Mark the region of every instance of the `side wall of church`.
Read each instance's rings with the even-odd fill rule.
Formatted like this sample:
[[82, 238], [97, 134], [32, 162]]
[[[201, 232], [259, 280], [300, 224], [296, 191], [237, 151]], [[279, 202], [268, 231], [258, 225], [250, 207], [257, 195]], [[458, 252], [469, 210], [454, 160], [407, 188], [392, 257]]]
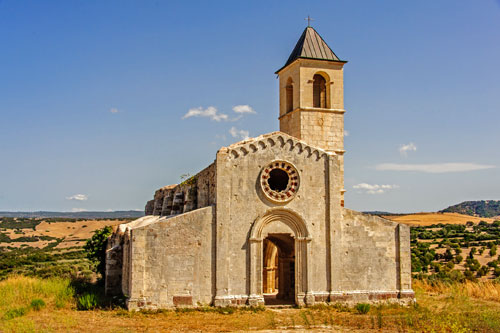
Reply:
[[392, 222], [378, 217], [365, 214], [342, 208], [342, 222], [338, 226], [338, 236], [333, 239], [334, 249], [332, 259], [332, 288], [331, 301], [345, 301], [349, 302], [368, 301], [374, 301], [401, 298], [413, 298], [415, 294], [411, 291], [410, 232], [408, 226]]
[[[250, 295], [250, 261], [256, 258], [249, 258], [249, 232], [253, 225], [267, 212], [276, 208], [283, 208], [297, 213], [306, 223], [311, 239], [308, 243], [308, 273], [315, 278], [309, 278], [309, 289], [325, 294], [329, 290], [330, 278], [328, 271], [330, 252], [329, 254], [330, 220], [340, 220], [340, 185], [339, 180], [340, 168], [338, 156], [329, 155], [322, 151], [311, 148], [287, 136], [275, 135], [271, 137], [252, 140], [247, 145], [224, 148], [219, 151], [217, 157], [217, 232], [217, 292], [215, 300], [216, 305], [245, 303], [245, 295]], [[260, 188], [259, 176], [263, 167], [275, 160], [282, 160], [293, 164], [300, 173], [300, 186], [294, 199], [285, 204], [276, 204], [265, 198]]]
[[166, 219], [161, 219], [157, 222], [131, 230], [130, 255], [130, 280], [129, 297], [127, 304], [129, 310], [166, 308], [176, 306], [194, 306], [200, 304], [211, 304], [213, 297], [214, 274], [213, 257], [215, 250], [215, 244], [213, 240], [214, 208], [210, 206]]

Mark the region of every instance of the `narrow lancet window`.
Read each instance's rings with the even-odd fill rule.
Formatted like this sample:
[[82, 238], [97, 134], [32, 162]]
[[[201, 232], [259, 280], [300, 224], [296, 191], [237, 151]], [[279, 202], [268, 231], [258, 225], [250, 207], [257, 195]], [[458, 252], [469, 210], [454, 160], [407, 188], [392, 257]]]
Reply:
[[293, 111], [293, 82], [291, 78], [289, 78], [287, 82], [286, 89], [285, 88], [286, 98], [286, 113]]

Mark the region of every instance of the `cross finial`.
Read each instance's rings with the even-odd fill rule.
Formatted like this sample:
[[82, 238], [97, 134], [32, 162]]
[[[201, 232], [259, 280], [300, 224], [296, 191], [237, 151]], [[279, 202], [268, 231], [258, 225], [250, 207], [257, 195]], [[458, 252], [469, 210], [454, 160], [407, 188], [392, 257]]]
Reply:
[[314, 21], [314, 19], [312, 19], [308, 14], [308, 17], [303, 20], [307, 20], [308, 22], [308, 27], [310, 27], [310, 21]]

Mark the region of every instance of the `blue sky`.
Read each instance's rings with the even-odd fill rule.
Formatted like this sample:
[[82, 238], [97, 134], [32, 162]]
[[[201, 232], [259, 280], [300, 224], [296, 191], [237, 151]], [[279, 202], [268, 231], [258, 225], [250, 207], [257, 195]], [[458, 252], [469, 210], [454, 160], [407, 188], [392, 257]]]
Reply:
[[[500, 1], [467, 1], [450, 0], [432, 1], [117, 1], [0, 1], [0, 210], [95, 210], [142, 209], [158, 187], [178, 182], [183, 173], [195, 174], [214, 160], [216, 151], [246, 135], [255, 136], [278, 129], [278, 82], [274, 72], [283, 65], [306, 25], [304, 17], [311, 15], [315, 20], [312, 24], [339, 57], [349, 61], [345, 68], [345, 127], [349, 134], [345, 139], [345, 167], [346, 207], [358, 210], [384, 210], [396, 212], [434, 211], [465, 200], [500, 199]], [[191, 109], [200, 110], [213, 117], [184, 117]], [[250, 106], [239, 110], [256, 112], [234, 112], [233, 108], [239, 105]]]

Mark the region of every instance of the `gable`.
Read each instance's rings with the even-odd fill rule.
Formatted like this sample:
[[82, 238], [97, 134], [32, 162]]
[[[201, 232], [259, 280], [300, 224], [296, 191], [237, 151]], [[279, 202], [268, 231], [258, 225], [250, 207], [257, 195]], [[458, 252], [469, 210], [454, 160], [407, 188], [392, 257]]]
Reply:
[[273, 132], [271, 133], [265, 134], [255, 138], [241, 141], [221, 149], [227, 151], [230, 159], [236, 159], [245, 158], [252, 155], [253, 153], [271, 148], [276, 146], [296, 152], [298, 154], [306, 154], [306, 157], [311, 158], [317, 161], [324, 156], [337, 155], [334, 153], [327, 152], [320, 148], [312, 146], [296, 138], [282, 132]]

